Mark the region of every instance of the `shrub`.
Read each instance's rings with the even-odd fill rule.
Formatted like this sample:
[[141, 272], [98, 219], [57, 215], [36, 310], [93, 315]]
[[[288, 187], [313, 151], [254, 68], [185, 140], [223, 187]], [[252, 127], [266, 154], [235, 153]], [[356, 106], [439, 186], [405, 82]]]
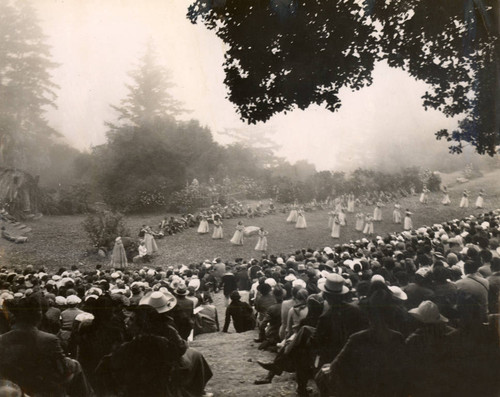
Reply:
[[82, 225], [88, 236], [93, 246], [99, 248], [101, 247], [112, 248], [115, 239], [119, 236], [127, 236], [130, 234], [125, 225], [123, 215], [117, 212], [105, 211], [98, 211], [94, 214], [91, 214], [84, 220]]

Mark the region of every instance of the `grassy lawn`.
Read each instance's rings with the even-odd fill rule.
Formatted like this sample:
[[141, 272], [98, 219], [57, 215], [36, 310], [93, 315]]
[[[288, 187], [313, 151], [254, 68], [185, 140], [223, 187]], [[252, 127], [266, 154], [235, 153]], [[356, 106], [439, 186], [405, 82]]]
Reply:
[[[80, 264], [85, 268], [93, 267], [98, 263], [106, 264], [110, 260], [89, 253], [91, 248], [81, 224], [85, 216], [46, 216], [37, 221], [25, 222], [34, 230], [28, 234], [29, 240], [26, 244], [13, 244], [0, 238], [0, 264], [6, 266], [20, 266], [30, 264], [38, 266], [43, 265], [50, 269]], [[229, 260], [239, 257], [248, 259], [262, 255], [254, 249], [258, 237], [247, 238], [242, 246], [233, 246], [229, 241], [234, 232], [238, 219], [224, 220], [224, 240], [212, 240], [210, 235], [197, 235], [195, 227], [177, 235], [166, 237], [158, 241], [159, 253], [151, 265], [162, 266], [193, 263], [218, 257]], [[301, 248], [318, 248], [361, 238], [362, 234], [354, 230], [355, 214], [347, 214], [348, 225], [342, 228], [340, 240], [333, 240], [330, 236], [327, 211], [306, 212], [308, 229], [299, 231], [292, 225], [285, 222], [287, 215], [280, 213], [261, 218], [248, 219], [242, 218], [245, 225], [263, 227], [269, 231], [268, 241], [270, 253], [289, 253]], [[403, 212], [406, 208], [413, 212], [414, 227], [432, 224], [481, 212], [473, 208], [477, 193], [482, 186], [486, 190], [485, 211], [500, 208], [499, 185], [500, 171], [461, 185], [456, 185], [449, 188], [452, 205], [448, 207], [440, 205], [442, 195], [438, 193], [430, 194], [430, 201], [428, 205], [423, 205], [418, 202], [418, 195], [400, 200]], [[128, 216], [126, 220], [132, 237], [136, 237], [142, 223], [157, 227], [164, 214], [140, 216]], [[393, 205], [383, 208], [383, 221], [375, 224], [375, 235], [383, 235], [396, 231], [402, 231], [402, 225], [393, 225], [392, 220]], [[472, 207], [468, 209], [457, 208], [462, 192], [466, 188], [471, 191], [470, 200]], [[363, 207], [365, 213], [373, 213], [373, 207]]]

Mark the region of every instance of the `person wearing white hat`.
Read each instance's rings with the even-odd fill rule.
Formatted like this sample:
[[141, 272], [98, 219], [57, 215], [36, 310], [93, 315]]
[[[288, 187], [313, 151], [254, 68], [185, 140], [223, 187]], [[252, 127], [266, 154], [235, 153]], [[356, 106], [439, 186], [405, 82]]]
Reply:
[[315, 344], [319, 350], [318, 367], [322, 367], [324, 364], [331, 363], [340, 352], [350, 336], [355, 333], [367, 328], [368, 324], [367, 319], [359, 307], [346, 302], [349, 291], [344, 279], [340, 274], [333, 273], [327, 275], [323, 283], [318, 282], [318, 286], [328, 304], [328, 309], [320, 318], [316, 329]]
[[61, 330], [59, 336], [61, 340], [62, 347], [66, 350], [68, 347], [68, 343], [71, 333], [75, 319], [78, 315], [84, 313], [84, 311], [79, 309], [78, 306], [81, 302], [81, 300], [78, 296], [74, 295], [69, 295], [66, 299], [67, 308], [61, 312]]

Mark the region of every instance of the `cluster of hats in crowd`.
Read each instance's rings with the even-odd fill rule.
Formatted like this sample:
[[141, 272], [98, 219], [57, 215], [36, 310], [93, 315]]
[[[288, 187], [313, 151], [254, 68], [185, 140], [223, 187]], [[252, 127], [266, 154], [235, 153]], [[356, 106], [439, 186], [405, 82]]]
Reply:
[[[383, 279], [384, 271], [376, 271], [389, 265], [393, 268], [413, 269], [413, 273], [425, 277], [433, 262], [431, 256], [456, 272], [459, 278], [464, 272], [457, 254], [466, 254], [470, 248], [478, 250], [488, 248], [500, 255], [498, 236], [500, 232], [500, 210], [420, 228], [413, 231], [376, 237], [372, 240], [362, 239], [317, 250], [299, 250], [289, 255], [272, 255], [246, 261], [236, 258], [233, 272], [248, 267], [252, 280], [266, 276], [265, 282], [273, 286], [282, 279], [291, 282], [293, 286], [300, 285], [305, 287], [307, 276], [314, 276], [319, 279], [318, 286], [322, 291], [346, 293], [353, 285], [352, 276], [367, 273]], [[81, 272], [76, 264], [69, 270], [61, 269], [55, 274], [50, 274], [44, 269], [36, 271], [32, 265], [13, 271], [4, 267], [0, 271], [0, 304], [6, 299], [26, 296], [43, 288], [48, 299], [52, 298], [56, 305], [78, 305], [82, 299], [96, 298], [106, 292], [125, 305], [129, 305], [131, 296], [140, 291], [150, 290], [183, 295], [199, 290], [204, 284], [204, 277], [212, 272], [222, 258], [216, 258], [196, 264], [156, 268], [144, 267], [138, 270], [131, 269], [124, 271], [104, 270], [99, 266], [94, 270]], [[391, 287], [395, 295], [404, 298], [404, 293], [399, 287]], [[337, 282], [331, 278], [333, 272], [342, 278], [342, 286]], [[251, 267], [258, 267], [253, 275]]]

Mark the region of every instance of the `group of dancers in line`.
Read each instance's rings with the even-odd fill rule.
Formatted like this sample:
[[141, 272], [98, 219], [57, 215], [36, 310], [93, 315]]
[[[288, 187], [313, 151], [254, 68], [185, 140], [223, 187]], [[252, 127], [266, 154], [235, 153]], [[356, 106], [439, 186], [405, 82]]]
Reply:
[[[212, 239], [216, 240], [220, 240], [224, 239], [223, 224], [220, 214], [215, 214], [213, 218], [213, 228]], [[230, 240], [231, 244], [238, 246], [242, 246], [244, 241], [245, 227], [242, 221], [238, 221], [235, 232]], [[266, 252], [268, 248], [267, 238], [268, 232], [261, 226], [258, 230], [258, 240], [255, 249], [257, 251]], [[209, 225], [207, 217], [203, 216], [200, 221], [200, 223], [197, 231], [199, 235], [200, 234], [207, 234], [210, 232]]]
[[[462, 197], [460, 201], [459, 208], [469, 208], [470, 203], [469, 202], [469, 198], [470, 192], [467, 190], [463, 190]], [[484, 205], [484, 199], [485, 193], [483, 189], [480, 189], [474, 206], [478, 209], [482, 209]], [[428, 204], [429, 201], [428, 196], [430, 190], [424, 185], [422, 192], [419, 199], [420, 203], [424, 204]], [[443, 197], [441, 203], [446, 206], [451, 204], [451, 202], [448, 191], [446, 186], [442, 187]]]

